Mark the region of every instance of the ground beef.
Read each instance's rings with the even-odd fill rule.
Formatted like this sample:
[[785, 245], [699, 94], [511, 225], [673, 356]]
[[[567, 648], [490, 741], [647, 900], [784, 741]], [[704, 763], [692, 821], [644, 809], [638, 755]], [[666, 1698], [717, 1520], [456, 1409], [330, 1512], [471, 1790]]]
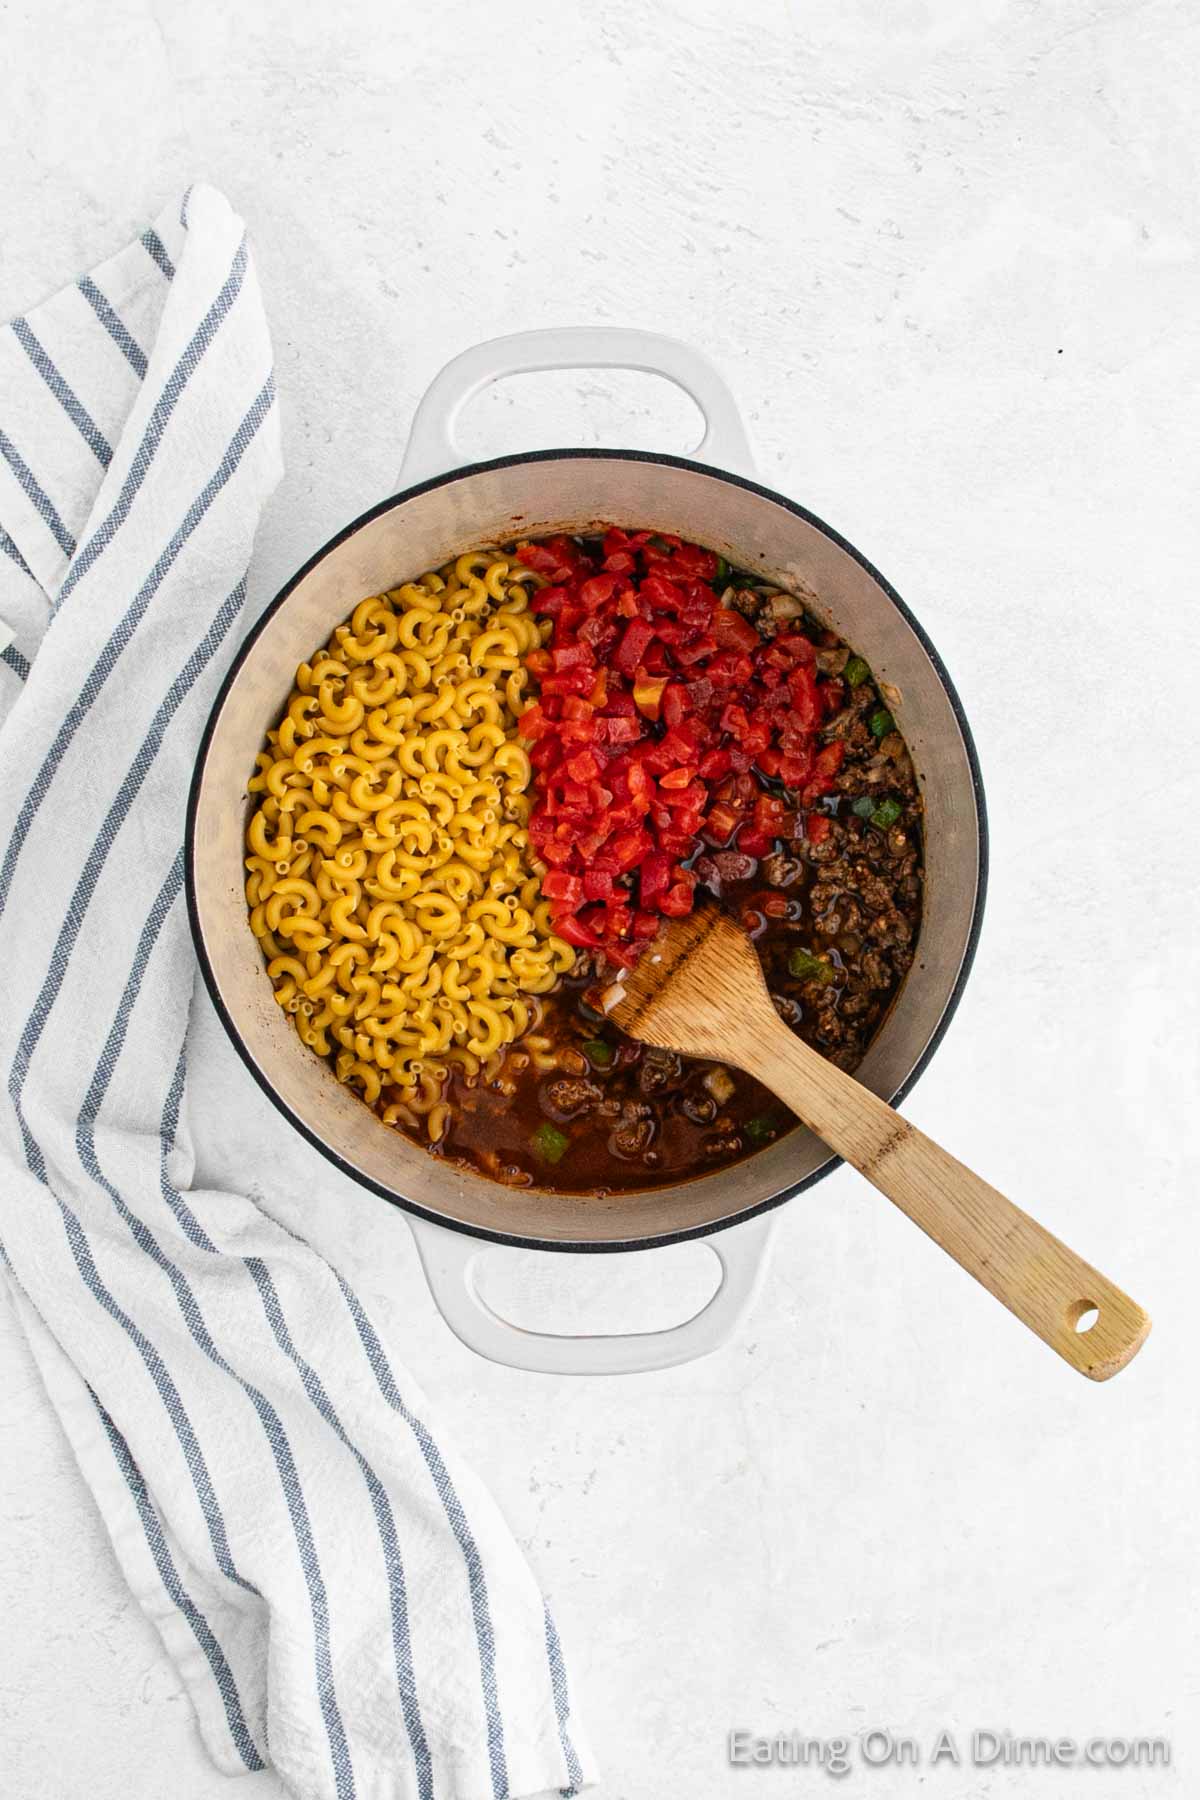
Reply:
[[762, 860], [761, 869], [764, 878], [770, 886], [781, 889], [785, 889], [795, 884], [802, 872], [802, 864], [795, 858], [789, 857], [780, 852], [774, 852]]
[[731, 607], [752, 621], [756, 621], [763, 607], [763, 596], [756, 590], [735, 588], [729, 592], [729, 603]]
[[625, 1101], [620, 1117], [609, 1138], [609, 1147], [613, 1154], [623, 1159], [628, 1160], [641, 1157], [649, 1148], [655, 1133], [655, 1120], [650, 1106], [632, 1101]]
[[580, 1116], [603, 1100], [602, 1090], [595, 1084], [582, 1078], [564, 1077], [548, 1081], [543, 1085], [541, 1097], [546, 1110], [551, 1116], [564, 1121]]
[[683, 1065], [681, 1057], [674, 1052], [647, 1046], [638, 1073], [638, 1084], [640, 1092], [647, 1098], [670, 1091], [679, 1084], [683, 1076]]
[[716, 1118], [718, 1109], [716, 1100], [709, 1095], [701, 1093], [687, 1093], [679, 1100], [679, 1108], [683, 1115], [693, 1123], [700, 1125], [711, 1124]]

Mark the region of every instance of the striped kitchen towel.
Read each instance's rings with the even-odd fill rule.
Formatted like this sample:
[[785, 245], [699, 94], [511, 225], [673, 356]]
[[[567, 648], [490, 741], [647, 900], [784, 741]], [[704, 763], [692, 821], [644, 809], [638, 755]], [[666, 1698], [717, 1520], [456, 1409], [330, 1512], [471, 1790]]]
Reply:
[[185, 1117], [186, 1025], [194, 968], [181, 892], [183, 804], [202, 725], [244, 622], [247, 566], [259, 514], [282, 469], [270, 343], [242, 223], [214, 190], [199, 186], [125, 251], [0, 334], [0, 1063], [0, 1222], [5, 1282], [133, 1592], [156, 1626], [192, 1697], [210, 1755], [229, 1774], [273, 1766], [290, 1793], [327, 1800], [485, 1800], [580, 1787], [589, 1777], [554, 1625], [531, 1573], [492, 1501], [447, 1445], [389, 1340], [336, 1269], [238, 1193], [199, 1190]]

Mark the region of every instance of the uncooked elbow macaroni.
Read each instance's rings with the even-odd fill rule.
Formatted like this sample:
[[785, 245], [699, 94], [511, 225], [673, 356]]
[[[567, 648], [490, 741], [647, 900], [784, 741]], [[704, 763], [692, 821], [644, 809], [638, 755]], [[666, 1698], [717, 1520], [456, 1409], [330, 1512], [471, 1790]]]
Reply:
[[246, 830], [247, 904], [276, 995], [302, 1040], [391, 1123], [422, 1131], [436, 1144], [448, 1130], [447, 1079], [453, 1070], [469, 1081], [497, 1065], [507, 1047], [523, 1034], [538, 1058], [539, 1002], [575, 960], [572, 948], [553, 934], [528, 838], [530, 759], [515, 737], [525, 681], [522, 659], [548, 632], [529, 611], [529, 593], [540, 578], [500, 552], [478, 550], [414, 582], [363, 600], [312, 660], [301, 665], [278, 727], [269, 733], [248, 788], [256, 803]]

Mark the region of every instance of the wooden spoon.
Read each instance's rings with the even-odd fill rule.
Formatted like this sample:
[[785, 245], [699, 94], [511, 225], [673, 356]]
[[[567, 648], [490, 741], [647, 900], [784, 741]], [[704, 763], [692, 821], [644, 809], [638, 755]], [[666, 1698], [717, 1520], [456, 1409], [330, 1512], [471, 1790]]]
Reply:
[[889, 1105], [797, 1038], [775, 1013], [752, 942], [735, 923], [713, 906], [668, 924], [643, 954], [637, 968], [604, 991], [603, 1007], [624, 1031], [650, 1045], [734, 1064], [771, 1088], [812, 1131], [886, 1195], [954, 1259], [1076, 1370], [1094, 1380], [1105, 1380], [1121, 1370], [1137, 1353], [1150, 1331], [1150, 1318], [1134, 1301], [1025, 1213], [891, 1109]]

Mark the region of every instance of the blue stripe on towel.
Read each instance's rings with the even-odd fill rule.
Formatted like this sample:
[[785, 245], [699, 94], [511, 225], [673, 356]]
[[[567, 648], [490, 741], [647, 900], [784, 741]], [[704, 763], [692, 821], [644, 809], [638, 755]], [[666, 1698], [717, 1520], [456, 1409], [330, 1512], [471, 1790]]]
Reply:
[[314, 1369], [297, 1350], [287, 1328], [274, 1284], [265, 1263], [258, 1257], [243, 1259], [260, 1295], [270, 1328], [281, 1350], [296, 1367], [309, 1400], [357, 1462], [366, 1484], [379, 1531], [389, 1588], [394, 1656], [402, 1708], [415, 1763], [420, 1800], [433, 1800], [432, 1762], [419, 1708], [409, 1629], [405, 1576], [397, 1531], [387, 1493], [366, 1458], [346, 1433]]
[[109, 853], [145, 781], [173, 717], [220, 646], [241, 609], [246, 585], [243, 578], [223, 603], [214, 620], [169, 687], [101, 825], [76, 884], [38, 996], [21, 1034], [8, 1079], [8, 1092], [21, 1119], [21, 1098], [29, 1065], [63, 983], [90, 904]]
[[36, 580], [15, 543], [5, 530], [0, 526], [0, 547], [19, 568], [31, 579]]
[[[146, 922], [122, 1000], [80, 1114], [75, 1144], [86, 1171], [106, 1192], [138, 1244], [168, 1275], [191, 1335], [209, 1358], [242, 1387], [254, 1406], [273, 1454], [297, 1539], [300, 1561], [309, 1591], [316, 1643], [317, 1690], [329, 1737], [337, 1791], [342, 1800], [353, 1800], [354, 1777], [333, 1682], [327, 1597], [299, 1476], [282, 1423], [264, 1394], [236, 1374], [213, 1342], [185, 1279], [104, 1175], [95, 1156], [93, 1126], [116, 1064], [148, 959], [164, 920], [182, 887], [183, 854], [180, 850]], [[23, 1116], [21, 1095], [31, 1059], [62, 984], [98, 880], [118, 832], [148, 772], [173, 714], [226, 635], [244, 600], [244, 579], [232, 592], [169, 689], [101, 827], [75, 889], [43, 986], [23, 1031], [8, 1081], [31, 1170], [48, 1186], [44, 1157]], [[195, 1437], [172, 1384], [153, 1346], [116, 1304], [99, 1278], [83, 1226], [62, 1200], [58, 1202], [80, 1274], [104, 1307], [121, 1323], [143, 1356], [184, 1444]], [[193, 1477], [207, 1472], [197, 1443]]]
[[73, 556], [76, 546], [75, 541], [52, 503], [6, 434], [0, 429], [0, 451], [27, 497], [43, 519], [59, 547], [67, 557]]
[[[173, 1425], [196, 1490], [199, 1507], [206, 1524], [217, 1565], [232, 1583], [255, 1595], [258, 1590], [238, 1572], [230, 1552], [224, 1520], [202, 1449], [181, 1397], [158, 1350], [123, 1309], [100, 1277], [85, 1230], [76, 1214], [55, 1195], [74, 1262], [82, 1280], [106, 1312], [122, 1327], [139, 1353]], [[137, 954], [145, 963], [162, 923], [182, 888], [182, 851], [171, 869], [143, 931]], [[50, 1185], [42, 1151], [22, 1119], [21, 1124], [30, 1169], [45, 1186]]]
[[564, 1753], [570, 1785], [563, 1795], [573, 1795], [583, 1785], [583, 1771], [577, 1752], [569, 1734], [568, 1725], [570, 1706], [566, 1669], [556, 1628], [548, 1607], [544, 1604], [546, 1646], [560, 1742]]
[[[142, 784], [174, 713], [221, 643], [242, 605], [245, 581], [239, 583], [169, 689], [105, 819], [76, 886], [45, 979], [20, 1040], [8, 1083], [32, 1171], [49, 1186], [42, 1152], [26, 1125], [21, 1105], [24, 1082], [32, 1056], [65, 975], [96, 884], [114, 840]], [[73, 1212], [58, 1200], [77, 1269], [102, 1306], [120, 1323], [137, 1347], [174, 1422], [208, 1523], [218, 1564], [235, 1583], [254, 1591], [232, 1565], [222, 1517], [200, 1447], [180, 1398], [157, 1350], [117, 1303], [99, 1278], [83, 1228]], [[165, 917], [181, 892], [183, 876], [182, 848], [171, 865], [142, 933], [134, 967], [143, 969]], [[78, 1130], [90, 1129], [86, 1099]]]
[[117, 346], [140, 378], [144, 377], [148, 366], [145, 353], [136, 342], [110, 302], [97, 286], [93, 279], [89, 276], [81, 279], [78, 284], [79, 289]]
[[222, 1700], [230, 1734], [247, 1769], [255, 1772], [265, 1767], [247, 1725], [233, 1675], [223, 1651], [208, 1622], [184, 1588], [173, 1561], [161, 1525], [140, 1472], [121, 1433], [92, 1390], [87, 1389], [99, 1414], [119, 1469], [135, 1504], [162, 1586], [189, 1624], [209, 1665]]
[[11, 329], [36, 370], [95, 455], [103, 468], [107, 469], [112, 459], [111, 447], [89, 414], [61, 374], [24, 318], [18, 317], [11, 322]]
[[269, 378], [241, 423], [213, 477], [192, 506], [108, 640], [65, 717], [21, 807], [0, 870], [0, 916], [6, 906], [15, 867], [38, 810], [79, 727], [87, 715], [176, 558], [220, 491], [232, 476], [273, 402], [273, 378]]
[[27, 679], [31, 671], [30, 661], [15, 646], [8, 644], [0, 653], [0, 658], [17, 676], [23, 682]]
[[335, 1269], [335, 1275], [355, 1323], [358, 1334], [383, 1397], [414, 1434], [466, 1563], [473, 1618], [479, 1653], [493, 1794], [493, 1800], [507, 1800], [508, 1782], [503, 1728], [496, 1678], [495, 1641], [482, 1561], [464, 1510], [451, 1481], [440, 1452], [424, 1424], [406, 1408], [381, 1343], [355, 1294]]
[[333, 1680], [328, 1599], [299, 1472], [282, 1422], [267, 1396], [232, 1367], [213, 1340], [185, 1275], [163, 1250], [152, 1232], [129, 1208], [98, 1162], [93, 1135], [94, 1120], [115, 1070], [146, 965], [136, 958], [81, 1117], [75, 1143], [85, 1170], [108, 1197], [138, 1246], [166, 1275], [192, 1338], [212, 1363], [239, 1386], [253, 1405], [273, 1457], [296, 1539], [298, 1556], [309, 1594], [315, 1641], [316, 1690], [326, 1727], [339, 1800], [354, 1800], [354, 1776]]
[[142, 235], [140, 241], [146, 250], [168, 281], [173, 280], [176, 272], [170, 257], [158, 233], [152, 228], [148, 228]]
[[[254, 1771], [265, 1767], [247, 1725], [233, 1675], [223, 1651], [209, 1623], [183, 1587], [140, 1472], [125, 1441], [89, 1385], [85, 1387], [101, 1419], [120, 1470], [133, 1499], [153, 1561], [165, 1591], [188, 1622], [208, 1662], [223, 1703], [230, 1734], [248, 1770]], [[0, 1260], [9, 1270], [14, 1283], [17, 1279], [4, 1246], [0, 1241]]]
[[179, 399], [241, 291], [248, 262], [247, 244], [244, 235], [231, 264], [230, 272], [159, 394], [114, 506], [92, 536], [81, 547], [62, 583], [56, 602], [60, 606], [106, 548], [127, 516], [160, 444], [168, 422]]
[[[420, 1800], [433, 1800], [432, 1761], [420, 1714], [409, 1627], [406, 1584], [397, 1530], [388, 1495], [368, 1461], [346, 1433], [314, 1368], [299, 1354], [289, 1332], [275, 1286], [265, 1262], [259, 1257], [240, 1258], [258, 1289], [269, 1326], [280, 1349], [296, 1367], [309, 1400], [354, 1457], [364, 1477], [379, 1530], [390, 1594], [393, 1647], [400, 1698], [415, 1763]], [[181, 1191], [169, 1180], [168, 1159], [175, 1140], [186, 1073], [186, 1038], [165, 1100], [160, 1130], [160, 1184], [162, 1195], [190, 1242], [212, 1254], [223, 1255], [192, 1211]]]

